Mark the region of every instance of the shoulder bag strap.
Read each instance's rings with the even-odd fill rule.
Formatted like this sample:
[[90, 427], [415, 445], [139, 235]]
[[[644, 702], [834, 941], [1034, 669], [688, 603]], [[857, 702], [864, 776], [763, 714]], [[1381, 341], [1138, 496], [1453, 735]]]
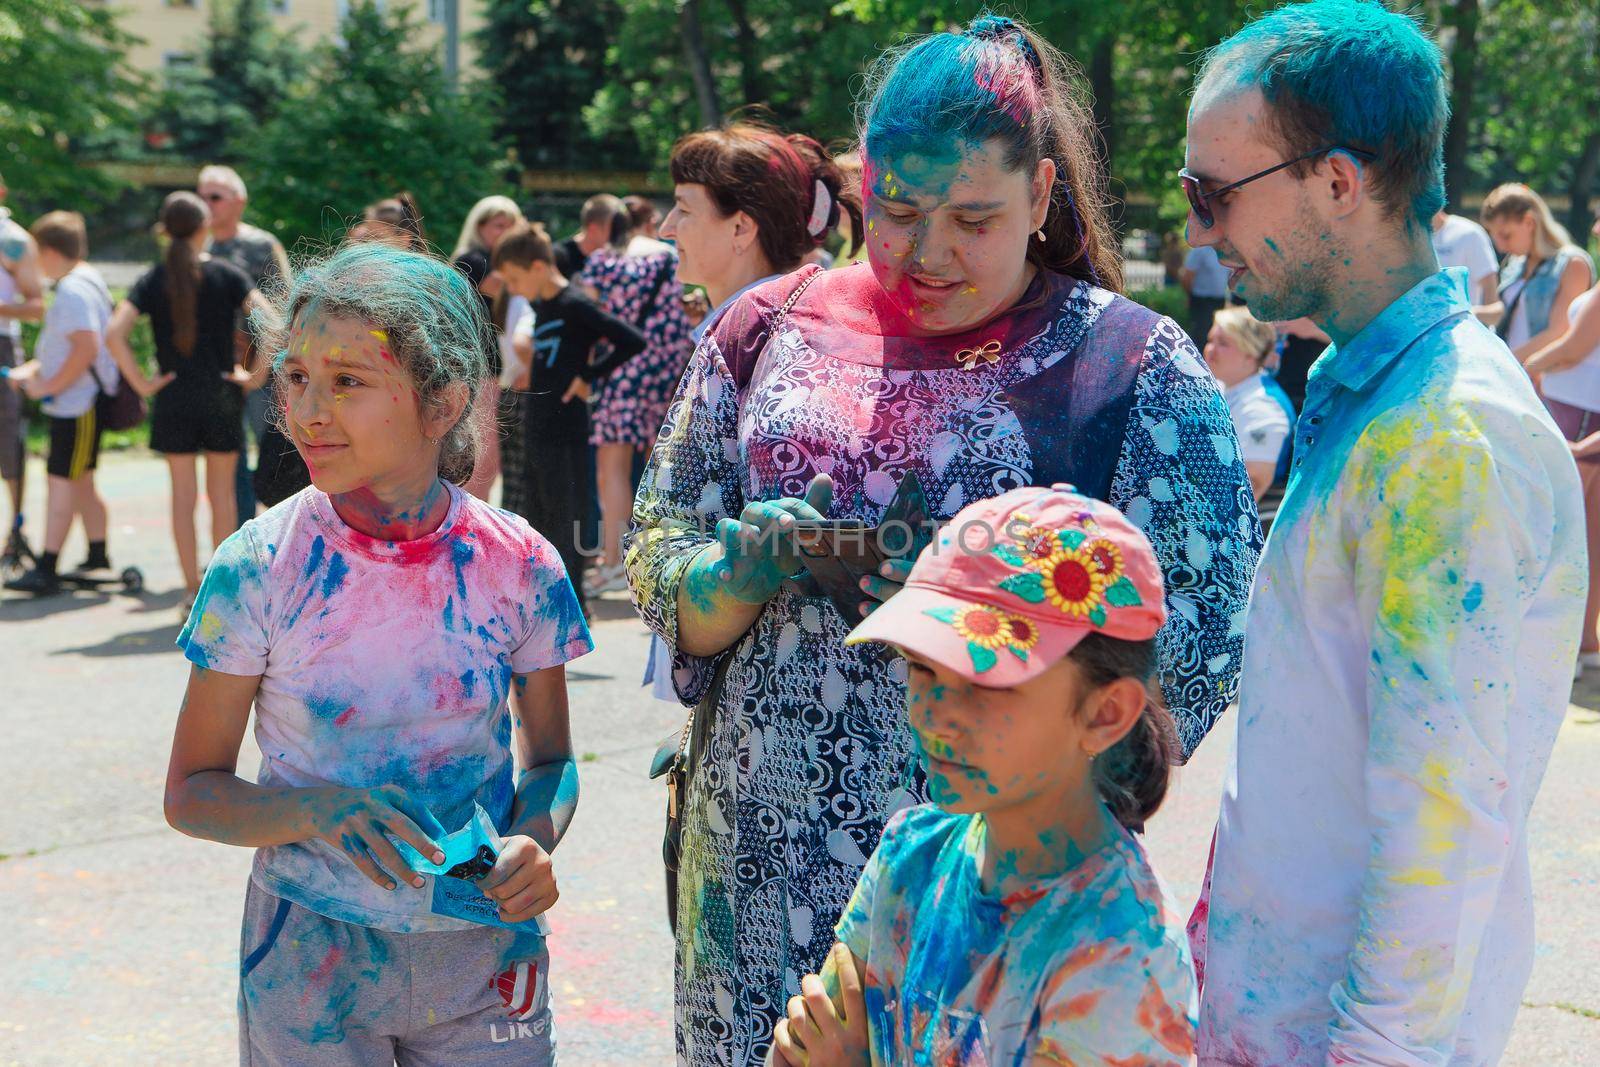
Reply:
[[[725, 650], [714, 671], [712, 682], [698, 704], [690, 710], [682, 733], [676, 762], [683, 775], [682, 789], [686, 790], [700, 759], [716, 708], [719, 703], [729, 665], [733, 657], [733, 648]], [[804, 275], [772, 319], [771, 334], [776, 334], [804, 291], [825, 269], [813, 263], [811, 270]]]

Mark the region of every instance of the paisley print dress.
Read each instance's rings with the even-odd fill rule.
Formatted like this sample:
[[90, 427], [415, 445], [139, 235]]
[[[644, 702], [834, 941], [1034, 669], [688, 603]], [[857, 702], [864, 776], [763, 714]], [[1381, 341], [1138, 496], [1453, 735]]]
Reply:
[[[832, 946], [834, 926], [890, 815], [926, 796], [904, 715], [904, 664], [875, 646], [844, 647], [848, 624], [816, 589], [792, 582], [767, 604], [748, 633], [719, 657], [691, 657], [677, 648], [676, 592], [690, 558], [712, 541], [717, 518], [738, 515], [746, 502], [801, 495], [812, 476], [827, 472], [836, 484], [832, 517], [878, 522], [904, 472], [915, 471], [940, 521], [970, 502], [1023, 485], [1069, 482], [1116, 505], [1147, 533], [1164, 567], [1170, 619], [1159, 638], [1160, 680], [1188, 755], [1232, 699], [1241, 655], [1241, 623], [1261, 539], [1253, 501], [1226, 404], [1179, 326], [1109, 291], [1063, 276], [1041, 272], [1009, 313], [966, 334], [933, 338], [901, 336], [867, 265], [857, 265], [817, 276], [786, 316], [778, 313], [799, 279], [779, 278], [740, 297], [700, 343], [674, 399], [637, 496], [626, 557], [640, 613], [673, 651], [674, 687], [686, 703], [702, 697], [722, 656], [730, 658], [706, 751], [687, 800], [678, 904], [676, 1012], [678, 1059], [694, 1066], [759, 1064], [787, 999]], [[987, 346], [995, 360], [956, 355]]]
[[[601, 304], [612, 314], [637, 326], [647, 337], [647, 348], [605, 379], [591, 408], [590, 444], [627, 443], [642, 448], [655, 442], [667, 409], [692, 350], [691, 329], [680, 299], [682, 288], [675, 276], [677, 257], [671, 250], [632, 258], [605, 247], [591, 255], [577, 281], [596, 290]], [[610, 343], [602, 341], [597, 346], [596, 358], [605, 357]]]

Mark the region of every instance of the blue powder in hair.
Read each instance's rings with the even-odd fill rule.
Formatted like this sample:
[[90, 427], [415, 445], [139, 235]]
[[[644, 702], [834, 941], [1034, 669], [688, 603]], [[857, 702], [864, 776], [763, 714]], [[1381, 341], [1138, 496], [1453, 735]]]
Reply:
[[1440, 51], [1415, 18], [1392, 12], [1376, 0], [1314, 0], [1282, 7], [1262, 16], [1211, 50], [1201, 69], [1200, 82], [1259, 89], [1269, 105], [1295, 104], [1315, 115], [1328, 143], [1375, 151], [1377, 159], [1369, 165], [1375, 173], [1396, 170], [1411, 177], [1391, 190], [1409, 204], [1413, 219], [1426, 225], [1444, 204], [1443, 136], [1449, 115]]
[[977, 145], [998, 137], [1006, 142], [1006, 166], [1016, 168], [1022, 161], [1030, 139], [1024, 131], [1041, 106], [1038, 75], [1024, 38], [1017, 32], [1007, 32], [1010, 22], [986, 15], [975, 21], [969, 34], [941, 33], [930, 36], [888, 60], [863, 116], [863, 145], [869, 158], [882, 159], [920, 153], [935, 145], [942, 156], [953, 145]]

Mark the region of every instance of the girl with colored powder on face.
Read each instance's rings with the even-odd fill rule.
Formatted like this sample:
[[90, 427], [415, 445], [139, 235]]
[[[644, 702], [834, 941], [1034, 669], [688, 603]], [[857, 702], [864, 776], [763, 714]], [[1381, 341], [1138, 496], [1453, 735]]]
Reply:
[[[480, 301], [464, 277], [444, 261], [369, 243], [352, 245], [299, 273], [271, 342], [285, 429], [304, 458], [314, 484], [244, 525], [218, 549], [179, 643], [193, 666], [173, 745], [164, 803], [169, 823], [187, 835], [258, 848], [245, 904], [240, 1004], [241, 1056], [245, 1063], [550, 1063], [553, 1054], [542, 915], [557, 899], [550, 857], [570, 821], [577, 799], [563, 664], [593, 646], [555, 549], [521, 519], [492, 508], [458, 488], [472, 470], [483, 412], [473, 406], [485, 375], [488, 337]], [[470, 823], [495, 854], [474, 853], [477, 882], [416, 870], [458, 869], [451, 832]], [[236, 776], [237, 752], [253, 704], [263, 767], [255, 785]]]
[[818, 975], [807, 975], [775, 1032], [773, 1063], [807, 1067], [1008, 1064], [1188, 1064], [1193, 1056], [1197, 1001], [1183, 922], [1129, 828], [1143, 825], [1164, 798], [1174, 746], [1170, 716], [1147, 689], [1164, 612], [1159, 565], [1147, 540], [1115, 509], [1060, 486], [1022, 489], [967, 507], [918, 559], [905, 589], [854, 630], [846, 641], [890, 644], [908, 663], [907, 710], [933, 801], [893, 817], [837, 926], [838, 943]]
[[[759, 1062], [800, 975], [819, 968], [833, 944], [831, 929], [890, 815], [927, 796], [899, 695], [903, 668], [872, 650], [843, 646], [852, 621], [807, 576], [784, 534], [799, 520], [838, 519], [878, 525], [906, 474], [916, 474], [936, 521], [1011, 488], [1063, 480], [1121, 509], [1150, 537], [1165, 572], [1168, 621], [1157, 639], [1159, 678], [1187, 755], [1231, 700], [1242, 646], [1236, 633], [1260, 542], [1252, 496], [1226, 405], [1181, 328], [1115, 293], [1121, 279], [1092, 145], [1092, 121], [1063, 56], [1017, 21], [983, 16], [965, 32], [936, 34], [885, 57], [876, 67], [862, 118], [867, 264], [823, 272], [810, 268], [744, 293], [713, 324], [691, 361], [640, 487], [627, 553], [633, 589], [644, 618], [671, 650], [674, 686], [687, 703], [715, 693], [706, 742], [685, 803], [677, 905], [679, 1061], [696, 1064]], [[793, 232], [821, 234], [832, 213], [830, 185], [819, 177], [811, 211], [792, 214]], [[894, 559], [861, 582], [864, 603], [891, 597], [910, 565]], [[681, 272], [701, 266], [685, 245]]]

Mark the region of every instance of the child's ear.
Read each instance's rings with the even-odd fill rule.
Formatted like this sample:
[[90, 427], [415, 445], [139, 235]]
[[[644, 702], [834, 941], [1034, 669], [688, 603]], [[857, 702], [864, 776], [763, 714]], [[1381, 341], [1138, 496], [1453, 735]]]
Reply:
[[1083, 727], [1084, 732], [1082, 742], [1086, 755], [1097, 755], [1111, 748], [1133, 728], [1143, 713], [1150, 696], [1144, 684], [1135, 678], [1123, 677], [1105, 685], [1089, 695]]
[[470, 389], [466, 383], [456, 382], [443, 389], [430, 404], [425, 405], [422, 414], [424, 436], [435, 441], [442, 439], [461, 420], [470, 396]]

